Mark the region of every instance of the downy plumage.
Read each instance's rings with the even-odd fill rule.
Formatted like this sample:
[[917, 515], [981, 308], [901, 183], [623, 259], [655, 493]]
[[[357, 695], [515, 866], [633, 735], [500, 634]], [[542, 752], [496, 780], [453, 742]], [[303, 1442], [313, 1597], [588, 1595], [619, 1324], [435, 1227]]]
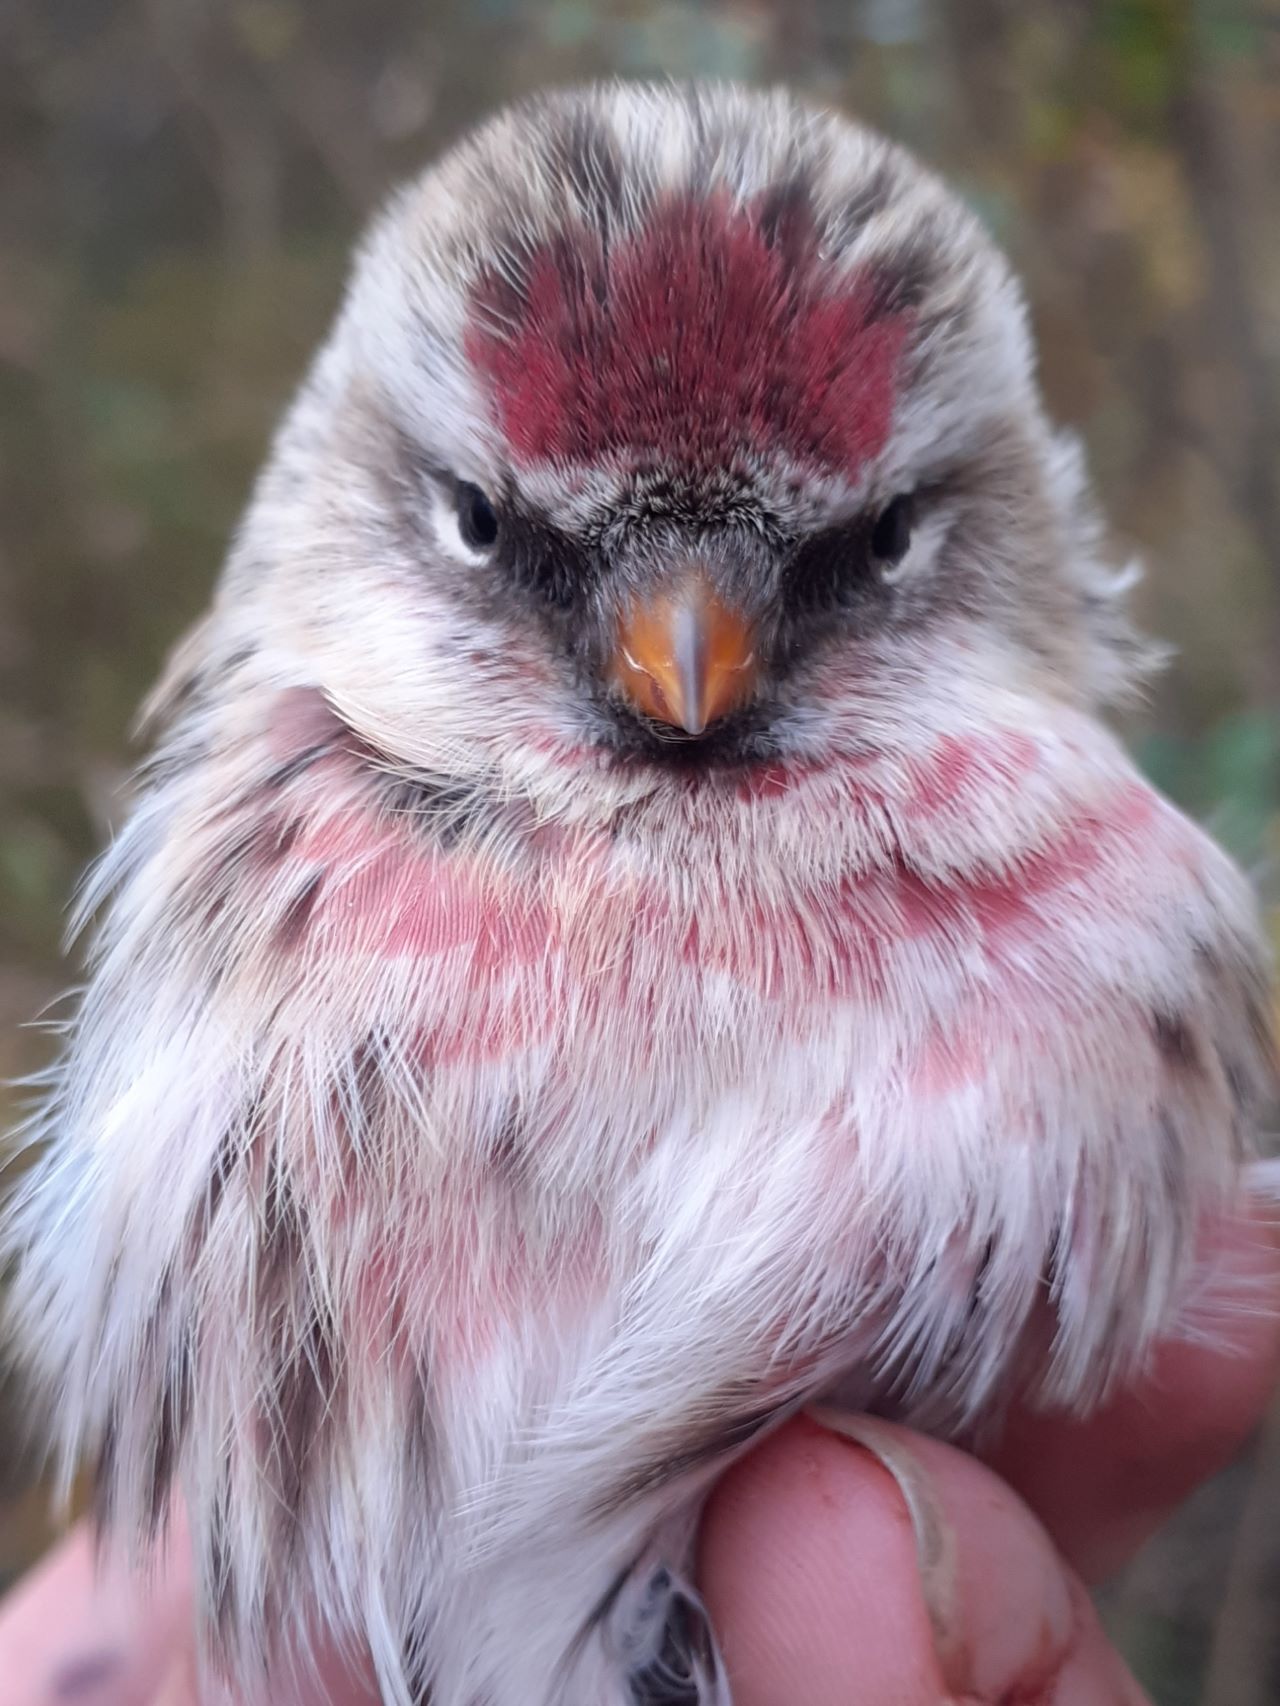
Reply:
[[831, 1394], [961, 1438], [1019, 1387], [1045, 1403], [1087, 1407], [1184, 1317], [1199, 1219], [1237, 1192], [1267, 1077], [1263, 958], [1250, 894], [1228, 859], [1145, 783], [1098, 716], [1144, 669], [1088, 500], [1079, 454], [1043, 417], [1019, 288], [973, 217], [902, 151], [784, 95], [613, 85], [534, 100], [493, 120], [395, 199], [365, 242], [339, 319], [279, 432], [209, 614], [179, 649], [150, 709], [158, 740], [130, 820], [88, 887], [81, 915], [99, 917], [89, 985], [34, 1134], [50, 1146], [14, 1214], [20, 1329], [68, 1465], [90, 1457], [107, 1531], [140, 1544], [184, 1496], [212, 1665], [264, 1699], [320, 1627], [371, 1650], [387, 1701], [456, 1706], [583, 1706], [728, 1698], [710, 1638], [691, 1609], [690, 1548], [701, 1499], [726, 1462], [802, 1403]]

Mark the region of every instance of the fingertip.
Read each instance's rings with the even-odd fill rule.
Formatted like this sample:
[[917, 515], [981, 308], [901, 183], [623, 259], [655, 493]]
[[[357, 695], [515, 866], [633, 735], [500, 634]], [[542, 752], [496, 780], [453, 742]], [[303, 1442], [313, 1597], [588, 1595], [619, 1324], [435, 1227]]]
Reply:
[[730, 1472], [711, 1499], [701, 1540], [700, 1581], [723, 1652], [737, 1706], [779, 1706], [803, 1697], [809, 1706], [847, 1706], [852, 1676], [868, 1702], [891, 1698], [922, 1706], [937, 1699], [941, 1684], [925, 1602], [917, 1587], [915, 1539], [910, 1517], [892, 1477], [871, 1455], [803, 1420], [786, 1428]]
[[80, 1526], [22, 1581], [0, 1609], [0, 1676], [4, 1682], [3, 1706], [77, 1706], [81, 1700], [100, 1706], [132, 1706], [152, 1699], [186, 1631], [189, 1615], [189, 1580], [180, 1555], [152, 1579], [133, 1573], [114, 1559], [97, 1557], [88, 1529]]
[[1101, 1581], [1122, 1565], [1196, 1486], [1239, 1454], [1265, 1413], [1280, 1376], [1280, 1210], [1252, 1196], [1233, 1212], [1207, 1225], [1202, 1246], [1204, 1282], [1181, 1335], [1158, 1346], [1144, 1375], [1085, 1419], [1016, 1409], [986, 1460], [1034, 1509], [1069, 1562], [1088, 1581]]
[[187, 1654], [183, 1654], [164, 1675], [155, 1693], [148, 1702], [146, 1706], [198, 1706], [198, 1697], [192, 1662]]
[[788, 1427], [730, 1473], [709, 1505], [702, 1544], [701, 1579], [738, 1706], [789, 1706], [800, 1697], [810, 1706], [846, 1706], [854, 1686], [861, 1706], [930, 1706], [944, 1697], [987, 1701], [1026, 1696], [1066, 1703], [1075, 1689], [1079, 1698], [1116, 1703], [1141, 1697], [1098, 1629], [1086, 1593], [1062, 1565], [1045, 1533], [1016, 1495], [980, 1464], [947, 1446], [880, 1423], [945, 1526], [954, 1575], [949, 1596], [921, 1580], [919, 1534], [898, 1479], [873, 1452], [803, 1420]]

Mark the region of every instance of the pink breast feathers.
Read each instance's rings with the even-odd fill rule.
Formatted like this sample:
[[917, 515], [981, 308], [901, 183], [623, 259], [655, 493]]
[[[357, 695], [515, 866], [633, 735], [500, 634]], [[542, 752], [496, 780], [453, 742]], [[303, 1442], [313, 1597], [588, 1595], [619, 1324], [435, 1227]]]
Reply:
[[803, 468], [853, 476], [885, 443], [892, 421], [898, 366], [910, 316], [886, 309], [871, 275], [839, 273], [821, 252], [813, 220], [798, 211], [780, 231], [759, 206], [735, 206], [723, 195], [668, 197], [651, 210], [642, 228], [606, 244], [598, 229], [584, 225], [563, 230], [532, 254], [518, 283], [491, 270], [477, 281], [467, 357], [491, 385], [495, 411], [515, 461], [595, 463], [613, 458], [687, 472], [740, 471], [756, 460], [773, 456]]

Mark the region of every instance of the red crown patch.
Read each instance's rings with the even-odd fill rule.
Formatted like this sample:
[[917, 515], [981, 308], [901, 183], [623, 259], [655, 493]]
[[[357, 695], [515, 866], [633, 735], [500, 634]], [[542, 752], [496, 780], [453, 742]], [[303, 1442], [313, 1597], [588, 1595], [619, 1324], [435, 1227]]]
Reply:
[[586, 226], [561, 233], [532, 255], [520, 289], [495, 273], [480, 279], [467, 356], [491, 382], [497, 414], [514, 460], [526, 464], [557, 459], [588, 463], [619, 456], [693, 472], [740, 466], [749, 456], [781, 456], [810, 468], [852, 475], [883, 446], [891, 425], [897, 367], [908, 324], [908, 314], [878, 308], [872, 279], [839, 275], [821, 254], [811, 220], [790, 217], [782, 231], [755, 207], [735, 207], [723, 196], [669, 198], [655, 209], [641, 230], [607, 245], [597, 229]]

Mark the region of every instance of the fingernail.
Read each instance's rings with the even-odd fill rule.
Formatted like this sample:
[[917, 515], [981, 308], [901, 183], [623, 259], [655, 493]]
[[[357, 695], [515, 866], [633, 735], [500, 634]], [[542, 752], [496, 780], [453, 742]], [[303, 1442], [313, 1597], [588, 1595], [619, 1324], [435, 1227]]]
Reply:
[[938, 1664], [949, 1692], [961, 1694], [967, 1685], [968, 1657], [960, 1626], [956, 1537], [927, 1471], [905, 1442], [905, 1431], [865, 1415], [817, 1405], [804, 1412], [820, 1427], [863, 1448], [894, 1478], [912, 1524], [923, 1599], [930, 1622]]

